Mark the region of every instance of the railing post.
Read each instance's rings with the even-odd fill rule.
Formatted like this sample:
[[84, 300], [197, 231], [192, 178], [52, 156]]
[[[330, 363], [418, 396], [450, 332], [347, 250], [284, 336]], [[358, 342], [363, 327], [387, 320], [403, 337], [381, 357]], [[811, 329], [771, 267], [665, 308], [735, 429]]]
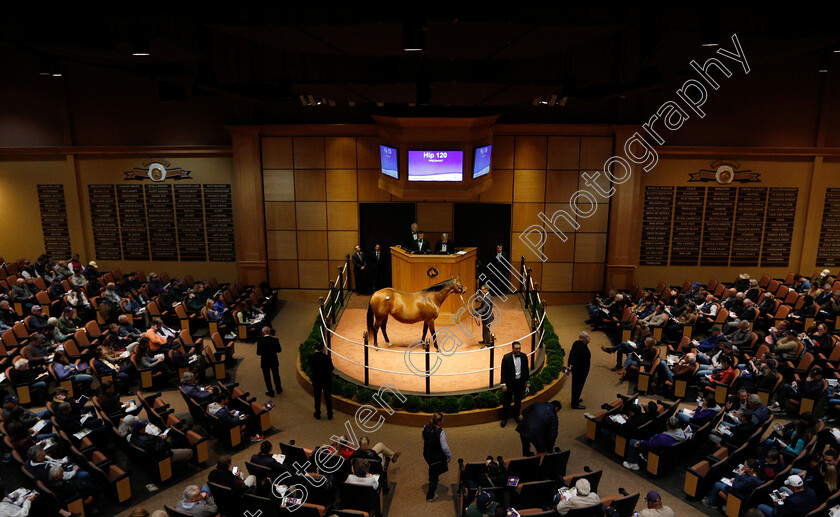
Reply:
[[345, 257], [345, 271], [347, 272], [347, 276], [348, 284], [347, 289], [349, 292], [350, 288], [349, 282], [350, 272], [350, 264], [351, 260], [350, 258], [350, 254], [346, 254]]
[[532, 321], [532, 330], [533, 332], [531, 336], [531, 355], [530, 368], [533, 369], [535, 365], [535, 355], [534, 351], [536, 350], [537, 337], [538, 329], [538, 321], [535, 317]]
[[526, 308], [530, 308], [531, 298], [531, 281], [530, 283], [531, 275], [531, 268], [526, 269], [525, 287], [526, 297], [525, 295], [526, 301]]
[[339, 302], [342, 306], [344, 302], [344, 291], [343, 293], [344, 279], [343, 268], [339, 266], [337, 267], [338, 273], [338, 291]]
[[329, 280], [328, 285], [329, 286], [328, 293], [328, 300], [330, 304], [330, 314], [326, 316], [325, 320], [328, 325], [332, 325], [332, 323], [335, 311], [334, 281]]
[[524, 275], [522, 275], [523, 270], [525, 270], [525, 264], [526, 264], [524, 255], [522, 255], [521, 258], [519, 271], [520, 275], [519, 291], [522, 292], [524, 289], [523, 283]]
[[430, 350], [429, 341], [427, 340], [425, 344], [425, 369], [426, 373], [425, 378], [426, 376], [425, 383], [425, 392], [427, 395], [430, 394], [430, 377], [431, 379], [430, 370], [430, 354], [431, 354]]
[[489, 361], [490, 366], [489, 377], [489, 386], [491, 389], [494, 384], [494, 363], [495, 341], [495, 335], [491, 333], [490, 344], [490, 363]]
[[364, 340], [364, 366], [365, 364], [364, 373], [364, 382], [365, 386], [369, 386], [369, 356], [368, 337], [368, 333], [366, 330], [363, 335]]

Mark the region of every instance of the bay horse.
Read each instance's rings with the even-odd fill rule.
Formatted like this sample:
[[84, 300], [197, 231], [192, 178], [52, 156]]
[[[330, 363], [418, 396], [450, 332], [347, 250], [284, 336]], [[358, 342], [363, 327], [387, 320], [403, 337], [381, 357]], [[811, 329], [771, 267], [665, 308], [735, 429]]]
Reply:
[[409, 293], [390, 288], [380, 289], [371, 296], [367, 313], [367, 322], [368, 336], [373, 336], [374, 347], [378, 348], [377, 336], [380, 326], [387, 346], [391, 346], [386, 330], [389, 315], [401, 323], [409, 324], [424, 321], [422, 338], [424, 342], [427, 330], [431, 331], [432, 340], [437, 350], [436, 338], [434, 322], [439, 315], [441, 303], [453, 292], [463, 294], [466, 289], [458, 276], [454, 276], [450, 279], [431, 286], [421, 291]]

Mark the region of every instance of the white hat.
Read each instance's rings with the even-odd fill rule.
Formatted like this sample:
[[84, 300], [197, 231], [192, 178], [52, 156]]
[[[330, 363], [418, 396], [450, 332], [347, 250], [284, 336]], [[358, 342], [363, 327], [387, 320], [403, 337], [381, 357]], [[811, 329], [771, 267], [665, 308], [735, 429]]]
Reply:
[[801, 477], [797, 475], [790, 475], [785, 482], [786, 485], [793, 487], [798, 488], [803, 486], [803, 481]]
[[829, 269], [825, 269], [823, 270], [822, 270], [821, 274], [826, 276], [830, 275], [830, 271]]
[[96, 262], [94, 261], [90, 261], [88, 265], [91, 267], [92, 267], [96, 268], [97, 266]]
[[750, 277], [748, 273], [743, 273], [738, 276], [742, 279], [749, 279]]

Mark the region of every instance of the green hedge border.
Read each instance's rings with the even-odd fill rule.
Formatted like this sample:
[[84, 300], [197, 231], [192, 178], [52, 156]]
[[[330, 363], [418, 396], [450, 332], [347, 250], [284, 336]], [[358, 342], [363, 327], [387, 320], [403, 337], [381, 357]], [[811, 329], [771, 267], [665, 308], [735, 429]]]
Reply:
[[[421, 412], [433, 413], [438, 411], [450, 414], [480, 408], [495, 408], [501, 404], [501, 390], [497, 389], [457, 396], [408, 396], [404, 403], [387, 392], [384, 399], [391, 407], [412, 413]], [[544, 324], [544, 341], [546, 360], [543, 368], [539, 373], [531, 377], [531, 392], [535, 394], [559, 377], [564, 365], [565, 352], [552, 325], [546, 317]], [[338, 376], [333, 376], [332, 387], [334, 393], [363, 404], [369, 402], [374, 394], [373, 390], [345, 380]], [[311, 378], [311, 369], [307, 360], [315, 351], [315, 344], [321, 340], [320, 325], [320, 317], [317, 317], [309, 336], [299, 347], [301, 369]]]

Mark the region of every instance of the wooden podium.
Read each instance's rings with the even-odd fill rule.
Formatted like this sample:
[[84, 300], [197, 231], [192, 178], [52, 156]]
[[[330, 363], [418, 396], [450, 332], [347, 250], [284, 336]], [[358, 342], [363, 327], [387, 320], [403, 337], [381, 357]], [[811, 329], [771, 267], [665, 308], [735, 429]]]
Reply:
[[[391, 246], [392, 281], [394, 289], [407, 292], [419, 291], [437, 283], [447, 280], [453, 276], [459, 276], [466, 290], [463, 296], [465, 301], [476, 292], [475, 281], [476, 247], [462, 248], [463, 254], [441, 255], [427, 255], [411, 254], [401, 248]], [[456, 293], [452, 293], [442, 304], [438, 321], [442, 318], [449, 320], [450, 316], [457, 313], [458, 309], [464, 306], [460, 298]], [[433, 277], [428, 274], [435, 272], [431, 269], [436, 268], [438, 275]]]

